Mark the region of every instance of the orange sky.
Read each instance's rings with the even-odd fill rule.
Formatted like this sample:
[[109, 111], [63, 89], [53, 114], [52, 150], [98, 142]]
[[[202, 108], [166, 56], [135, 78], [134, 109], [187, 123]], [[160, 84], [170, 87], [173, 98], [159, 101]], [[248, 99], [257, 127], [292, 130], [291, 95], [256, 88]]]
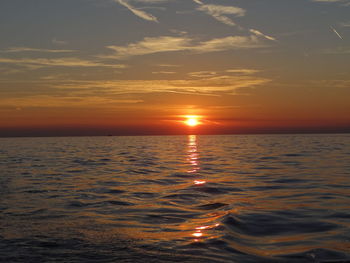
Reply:
[[[14, 1], [6, 0], [0, 4], [0, 14], [2, 18], [0, 52], [0, 136], [140, 134], [180, 134], [197, 133], [201, 134], [279, 132], [348, 132], [350, 128], [350, 21], [348, 16], [350, 6], [347, 1], [323, 1], [307, 0], [284, 3], [266, 0], [262, 5], [260, 1], [202, 1], [158, 0], [90, 1], [61, 1], [54, 6], [44, 1], [40, 4], [40, 12], [35, 4], [26, 1], [19, 7]], [[185, 115], [202, 115], [202, 124], [190, 130], [183, 123]], [[299, 18], [296, 22], [294, 12], [298, 12]]]

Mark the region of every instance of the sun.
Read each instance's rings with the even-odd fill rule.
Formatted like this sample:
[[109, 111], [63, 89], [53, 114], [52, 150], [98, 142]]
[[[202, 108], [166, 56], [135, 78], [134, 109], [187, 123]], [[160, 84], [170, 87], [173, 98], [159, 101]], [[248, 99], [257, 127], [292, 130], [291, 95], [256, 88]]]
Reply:
[[190, 118], [186, 120], [186, 124], [189, 126], [193, 126], [191, 127], [196, 126], [199, 124], [197, 119], [191, 118]]
[[183, 122], [187, 125], [191, 127], [194, 127], [200, 124], [200, 121], [198, 120], [199, 118], [199, 116], [193, 115], [188, 115], [190, 116], [185, 116], [186, 118], [187, 119]]

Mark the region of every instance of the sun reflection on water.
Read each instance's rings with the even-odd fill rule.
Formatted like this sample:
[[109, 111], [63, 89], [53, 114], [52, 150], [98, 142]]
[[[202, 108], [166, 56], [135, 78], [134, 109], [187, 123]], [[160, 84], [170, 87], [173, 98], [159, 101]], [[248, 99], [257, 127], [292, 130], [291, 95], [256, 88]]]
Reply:
[[194, 184], [197, 185], [202, 185], [206, 183], [206, 181], [204, 180], [194, 180]]
[[198, 160], [199, 156], [197, 146], [197, 139], [196, 135], [189, 135], [188, 140], [188, 147], [187, 154], [188, 152], [187, 159], [188, 161], [191, 166], [191, 167], [188, 171], [188, 173], [195, 173], [200, 169]]
[[[207, 184], [207, 180], [201, 178], [200, 169], [201, 169], [199, 159], [199, 155], [197, 137], [196, 135], [188, 135], [187, 152], [187, 161], [190, 166], [187, 172], [195, 177], [192, 183], [194, 187], [203, 187]], [[205, 218], [201, 219], [197, 218], [194, 222], [188, 222], [184, 229], [190, 230], [192, 241], [197, 242], [203, 241], [203, 239], [214, 238], [213, 233], [208, 231], [212, 230], [220, 225], [217, 223], [213, 223], [214, 218], [212, 219]]]

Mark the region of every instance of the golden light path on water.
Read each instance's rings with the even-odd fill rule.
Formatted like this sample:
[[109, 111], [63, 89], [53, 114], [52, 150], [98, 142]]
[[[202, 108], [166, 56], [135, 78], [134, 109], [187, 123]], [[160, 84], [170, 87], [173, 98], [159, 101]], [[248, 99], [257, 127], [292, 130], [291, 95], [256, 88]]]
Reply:
[[[188, 145], [187, 143], [188, 149], [187, 151], [188, 155], [187, 160], [189, 163], [191, 167], [190, 168], [187, 172], [193, 175], [194, 177], [200, 171], [199, 154], [197, 144], [197, 136], [195, 135], [189, 135], [188, 138]], [[218, 222], [217, 224], [209, 225], [202, 225], [195, 227], [194, 231], [196, 231], [191, 234], [195, 239], [193, 241], [198, 242], [202, 240], [199, 238], [204, 238], [205, 236], [205, 232], [203, 231], [207, 230], [212, 229], [219, 226]], [[207, 183], [207, 181], [203, 179], [197, 179], [193, 180], [193, 185], [198, 187], [203, 186]]]
[[197, 146], [197, 139], [196, 135], [189, 135], [188, 138], [188, 147], [187, 154], [188, 152], [187, 160], [191, 166], [189, 170], [188, 169], [188, 173], [195, 173], [200, 169], [199, 164], [199, 160], [198, 162], [199, 156]]

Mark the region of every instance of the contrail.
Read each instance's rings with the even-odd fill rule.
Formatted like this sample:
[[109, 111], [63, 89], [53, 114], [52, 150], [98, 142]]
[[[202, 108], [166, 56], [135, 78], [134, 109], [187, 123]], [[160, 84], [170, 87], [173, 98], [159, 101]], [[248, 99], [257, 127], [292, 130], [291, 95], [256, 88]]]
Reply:
[[204, 3], [199, 0], [193, 0], [194, 2], [200, 5], [204, 5], [202, 4]]
[[258, 36], [261, 36], [269, 40], [276, 41], [277, 41], [275, 38], [270, 36], [266, 35], [259, 31], [254, 29], [250, 29], [249, 31], [254, 34]]
[[330, 26], [330, 27], [335, 34], [342, 40], [343, 40], [343, 38], [337, 31], [334, 27]]

